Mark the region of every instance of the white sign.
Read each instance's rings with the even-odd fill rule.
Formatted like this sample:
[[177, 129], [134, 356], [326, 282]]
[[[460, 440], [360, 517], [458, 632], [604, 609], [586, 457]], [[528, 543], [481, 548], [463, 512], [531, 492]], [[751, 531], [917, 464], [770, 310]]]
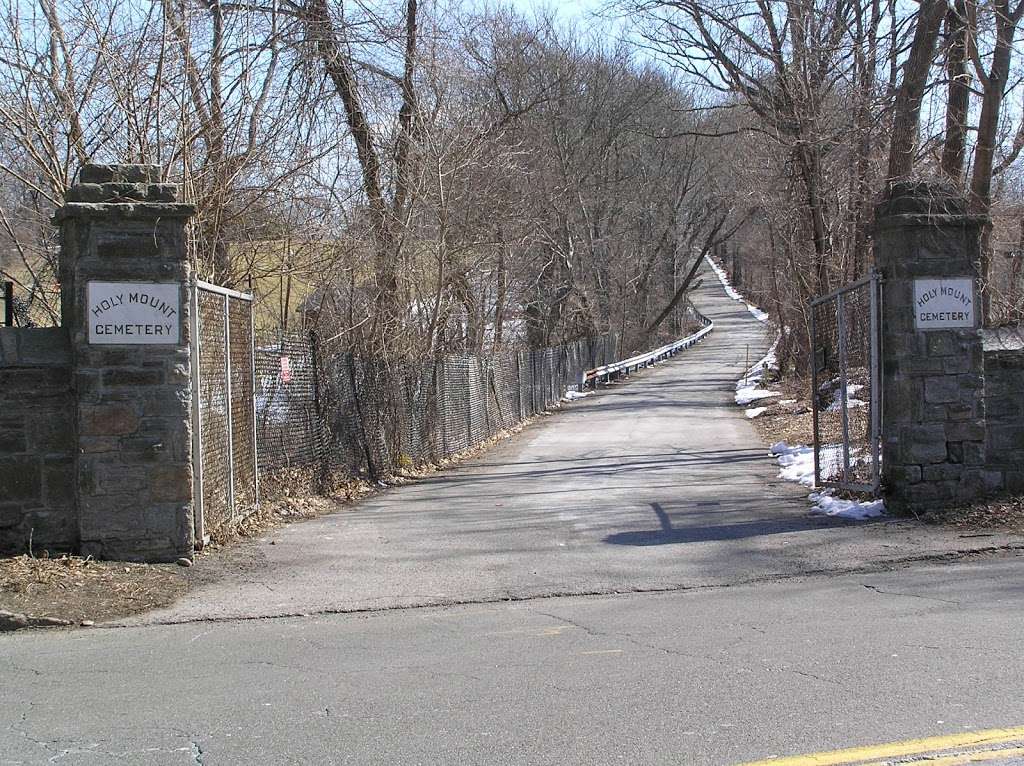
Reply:
[[914, 297], [915, 329], [922, 330], [957, 328], [974, 328], [976, 324], [974, 280], [969, 277], [939, 279], [914, 279]]
[[87, 314], [89, 344], [178, 344], [180, 340], [181, 306], [181, 286], [177, 283], [135, 283], [89, 282], [87, 286]]

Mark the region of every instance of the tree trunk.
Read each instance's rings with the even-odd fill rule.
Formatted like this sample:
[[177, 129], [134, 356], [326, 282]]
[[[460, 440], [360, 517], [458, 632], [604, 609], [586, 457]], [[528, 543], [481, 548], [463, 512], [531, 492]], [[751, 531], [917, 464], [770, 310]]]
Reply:
[[[1020, 18], [1022, 5], [1011, 15], [1008, 0], [997, 0], [993, 9], [996, 22], [996, 37], [991, 68], [985, 80], [970, 189], [970, 201], [972, 212], [981, 215], [988, 215], [991, 205], [991, 189], [1000, 113], [1010, 69], [1014, 33]], [[984, 287], [982, 294], [982, 310], [984, 320], [990, 319], [991, 303], [991, 292], [988, 288], [991, 266], [991, 222], [982, 229], [979, 270]]]
[[947, 96], [947, 106], [941, 168], [942, 174], [959, 187], [962, 181], [967, 132], [967, 121], [971, 84], [971, 78], [967, 71], [966, 64], [967, 57], [966, 42], [967, 29], [965, 0], [956, 0], [955, 5], [948, 10], [946, 18], [947, 35], [949, 39], [946, 68], [949, 80]]
[[947, 6], [942, 0], [921, 0], [914, 37], [909, 55], [903, 69], [903, 79], [897, 92], [890, 149], [888, 174], [890, 179], [904, 178], [910, 176], [913, 170], [918, 138], [920, 110], [937, 39]]

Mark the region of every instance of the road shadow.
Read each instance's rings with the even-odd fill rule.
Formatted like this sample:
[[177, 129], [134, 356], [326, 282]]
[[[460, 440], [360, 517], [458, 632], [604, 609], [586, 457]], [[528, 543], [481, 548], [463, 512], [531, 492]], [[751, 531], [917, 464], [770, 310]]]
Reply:
[[872, 521], [858, 522], [823, 516], [809, 516], [793, 518], [782, 518], [776, 517], [722, 524], [710, 524], [698, 523], [691, 526], [673, 527], [672, 519], [660, 503], [654, 502], [650, 504], [660, 524], [660, 529], [618, 532], [607, 536], [602, 541], [614, 545], [639, 547], [736, 540], [814, 530], [831, 527], [843, 527], [855, 524], [873, 523]]
[[480, 485], [501, 484], [505, 493], [536, 494], [540, 492], [578, 491], [578, 487], [614, 477], [625, 480], [653, 474], [680, 473], [680, 481], [685, 481], [685, 472], [709, 466], [731, 466], [739, 477], [747, 474], [749, 465], [763, 464], [768, 456], [763, 447], [695, 451], [679, 450], [646, 454], [616, 455], [580, 458], [553, 458], [545, 460], [470, 463], [461, 471], [430, 476], [417, 481], [415, 485], [420, 491], [436, 488], [443, 490], [447, 500], [458, 499], [457, 490], [465, 488], [468, 497], [473, 497]]

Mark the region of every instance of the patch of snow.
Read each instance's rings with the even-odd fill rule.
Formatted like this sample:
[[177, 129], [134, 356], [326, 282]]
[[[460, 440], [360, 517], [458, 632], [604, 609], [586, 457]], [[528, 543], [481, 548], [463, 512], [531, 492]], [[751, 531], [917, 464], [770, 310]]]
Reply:
[[592, 395], [593, 392], [580, 392], [578, 391], [570, 390], [565, 393], [564, 397], [563, 397], [565, 401], [572, 401], [585, 398], [586, 397]]
[[776, 353], [779, 337], [775, 342], [767, 354], [744, 375], [736, 384], [735, 404], [745, 407], [756, 400], [782, 395], [780, 393], [761, 388], [759, 386], [767, 369], [778, 364]]
[[[883, 515], [885, 511], [884, 501], [880, 499], [865, 501], [850, 500], [834, 497], [832, 489], [827, 489], [812, 493], [807, 497], [814, 505], [810, 513], [856, 520], [862, 520]], [[814, 487], [814, 448], [803, 445], [790, 446], [785, 442], [777, 442], [770, 447], [771, 454], [777, 457], [780, 468], [779, 478], [809, 487]], [[823, 448], [822, 460], [838, 459], [842, 445], [828, 445]]]
[[750, 408], [745, 410], [746, 417], [751, 419], [759, 417], [762, 414], [767, 410], [767, 407], [758, 407], [756, 408]]
[[785, 400], [781, 400], [780, 399], [779, 404], [789, 405], [787, 404], [796, 404], [798, 400], [792, 399], [786, 399]]
[[760, 322], [767, 322], [769, 319], [769, 315], [765, 312], [752, 304], [746, 303], [747, 307], [751, 314]]
[[785, 442], [778, 442], [770, 448], [772, 454], [776, 456], [781, 469], [779, 475], [782, 479], [810, 487], [814, 487], [814, 448], [801, 445], [790, 446]]
[[755, 401], [762, 399], [779, 396], [779, 393], [753, 387], [739, 389], [735, 396], [735, 401], [737, 405], [745, 407]]
[[[865, 387], [857, 384], [848, 384], [846, 388], [846, 399], [848, 409], [863, 406], [867, 406], [869, 402], [855, 398], [854, 394]], [[841, 412], [843, 396], [841, 387], [834, 392], [833, 400], [825, 410], [832, 413]]]
[[729, 281], [728, 277], [724, 269], [717, 264], [711, 257], [706, 255], [705, 259], [716, 275], [723, 287], [728, 297], [734, 300], [744, 303], [754, 318], [761, 322], [769, 322], [769, 314], [758, 307], [746, 301], [741, 294], [736, 291]]
[[831, 489], [809, 494], [809, 499], [815, 504], [810, 513], [856, 520], [863, 520], [883, 515], [885, 511], [884, 500], [878, 499], [867, 501], [851, 500], [833, 497]]
[[704, 256], [707, 262], [715, 273], [722, 285], [727, 295], [732, 299], [738, 301], [743, 301], [742, 297], [732, 286], [725, 271], [708, 256]]

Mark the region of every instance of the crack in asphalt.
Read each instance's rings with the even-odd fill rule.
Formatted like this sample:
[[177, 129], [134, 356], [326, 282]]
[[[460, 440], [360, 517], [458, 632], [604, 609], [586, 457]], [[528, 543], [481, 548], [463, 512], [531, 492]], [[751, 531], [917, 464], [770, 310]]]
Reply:
[[24, 666], [8, 662], [7, 667], [16, 672], [29, 673], [37, 677], [43, 676], [44, 672], [38, 669], [26, 666]]
[[[507, 594], [479, 597], [438, 599], [421, 603], [374, 606], [332, 607], [267, 614], [241, 615], [203, 615], [151, 621], [137, 624], [112, 622], [98, 624], [91, 629], [142, 629], [161, 626], [262, 621], [344, 615], [365, 615], [401, 611], [435, 609], [462, 606], [542, 601], [570, 597], [603, 597], [717, 590], [753, 585], [779, 583], [800, 579], [823, 578], [833, 579], [845, 576], [891, 572], [917, 564], [953, 563], [1000, 554], [1019, 554], [1024, 548], [1024, 544], [1012, 543], [1006, 545], [905, 557], [857, 567], [809, 570], [790, 573], [779, 573], [739, 579], [732, 582], [704, 584], [672, 584], [661, 586], [627, 588], [623, 586], [526, 594]], [[892, 593], [909, 597], [930, 598], [912, 594]], [[863, 586], [875, 590], [876, 586]]]
[[[27, 719], [28, 713], [24, 711], [21, 715], [20, 722], [10, 724], [7, 730], [15, 733], [31, 743], [51, 752], [56, 752], [55, 747], [48, 741], [44, 740], [40, 740], [34, 737], [21, 727], [27, 724]], [[50, 760], [52, 763], [52, 757]]]
[[[594, 637], [620, 639], [639, 648], [692, 660], [698, 660], [734, 670], [740, 665], [752, 670], [751, 664], [732, 656], [727, 657], [682, 651], [643, 641], [634, 634], [626, 632], [620, 633], [603, 632], [576, 620], [558, 614], [532, 609], [531, 612], [554, 619], [581, 630], [588, 635]], [[837, 680], [784, 666], [766, 665], [765, 670], [789, 673], [843, 688], [847, 685]]]
[[885, 590], [877, 586], [861, 583], [862, 587], [871, 591], [879, 594], [913, 598], [961, 606], [961, 601], [950, 600], [910, 593]]
[[[193, 763], [199, 766], [204, 766], [202, 746], [193, 737], [180, 729], [172, 728], [166, 729], [175, 735], [189, 740], [189, 747], [161, 747], [157, 746], [119, 752], [101, 747], [105, 743], [102, 739], [86, 747], [76, 746], [71, 738], [38, 739], [23, 728], [28, 725], [29, 710], [21, 713], [19, 721], [8, 725], [6, 731], [14, 733], [51, 754], [47, 759], [47, 763], [58, 763], [69, 756], [83, 754], [103, 756], [109, 759], [123, 759], [129, 756], [163, 752], [169, 753], [190, 752]], [[36, 703], [28, 702], [29, 708], [33, 707]]]
[[792, 673], [801, 676], [806, 677], [821, 682], [841, 687], [845, 685], [836, 680], [817, 675], [804, 671], [787, 668], [777, 668], [785, 672]]

